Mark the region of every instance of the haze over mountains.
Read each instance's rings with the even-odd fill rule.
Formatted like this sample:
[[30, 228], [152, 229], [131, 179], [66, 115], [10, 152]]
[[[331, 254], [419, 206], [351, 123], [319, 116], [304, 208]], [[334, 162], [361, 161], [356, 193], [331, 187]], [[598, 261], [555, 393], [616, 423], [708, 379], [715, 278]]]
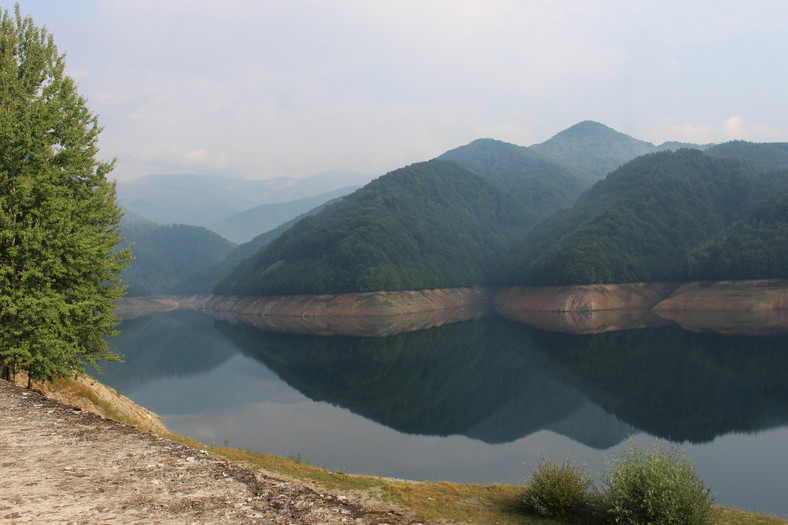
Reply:
[[[657, 145], [638, 140], [588, 120], [567, 129], [542, 144], [524, 147], [484, 138], [449, 151], [435, 159], [392, 171], [319, 212], [269, 234], [261, 230], [255, 241], [230, 250], [193, 271], [202, 290], [225, 277], [215, 291], [228, 294], [329, 293], [493, 284], [551, 284], [701, 278], [700, 255], [688, 255], [702, 245], [730, 227], [753, 234], [736, 221], [757, 221], [759, 234], [771, 235], [769, 243], [756, 242], [761, 252], [749, 261], [756, 268], [761, 257], [779, 258], [780, 238], [785, 200], [777, 200], [757, 217], [768, 217], [771, 226], [752, 216], [758, 203], [788, 187], [788, 148], [786, 144], [729, 143], [713, 147], [672, 143]], [[328, 197], [328, 193], [295, 200], [311, 204]], [[786, 271], [778, 263], [765, 272], [773, 277]], [[265, 208], [241, 215], [266, 215]], [[244, 256], [255, 253], [234, 269]], [[246, 239], [255, 231], [246, 229]], [[190, 276], [180, 274], [185, 284]]]
[[[156, 222], [188, 224], [207, 227], [228, 217], [262, 205], [286, 203], [325, 195], [316, 205], [337, 196], [336, 191], [343, 189], [348, 193], [378, 176], [371, 174], [333, 171], [315, 174], [304, 178], [278, 178], [263, 180], [243, 180], [200, 174], [181, 174], [153, 175], [127, 182], [118, 182], [117, 187], [119, 203], [131, 212]], [[294, 212], [291, 218], [309, 209]]]

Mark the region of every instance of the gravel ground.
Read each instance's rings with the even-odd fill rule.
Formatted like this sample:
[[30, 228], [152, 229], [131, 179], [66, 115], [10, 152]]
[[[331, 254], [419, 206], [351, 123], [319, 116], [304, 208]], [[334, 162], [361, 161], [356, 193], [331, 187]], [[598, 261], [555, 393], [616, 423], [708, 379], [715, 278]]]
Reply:
[[377, 511], [349, 501], [344, 497], [318, 493], [301, 485], [268, 477], [253, 470], [224, 461], [158, 436], [58, 402], [0, 380], [0, 523], [138, 523], [153, 524], [206, 523], [317, 524], [326, 523], [395, 524], [414, 523], [408, 518], [390, 511]]

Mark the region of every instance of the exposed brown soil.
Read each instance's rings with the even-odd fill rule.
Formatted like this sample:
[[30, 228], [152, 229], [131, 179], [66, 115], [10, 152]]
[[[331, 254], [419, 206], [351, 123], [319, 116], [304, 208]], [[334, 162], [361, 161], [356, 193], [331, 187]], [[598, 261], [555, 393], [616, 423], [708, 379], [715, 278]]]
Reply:
[[26, 390], [0, 379], [0, 523], [124, 523], [165, 524], [194, 523], [275, 524], [364, 523], [414, 523], [410, 518], [394, 512], [366, 507], [340, 496], [319, 493], [299, 484], [270, 477], [147, 432], [47, 398], [34, 391]]
[[788, 280], [762, 280], [760, 281], [734, 281], [707, 283], [689, 283], [682, 286], [669, 297], [654, 307], [654, 312], [661, 317], [675, 322], [687, 330], [698, 331], [714, 331], [719, 333], [763, 335], [788, 332]]
[[204, 303], [203, 309], [214, 317], [232, 322], [249, 324], [264, 330], [322, 335], [385, 336], [479, 318], [489, 314], [493, 308], [505, 318], [547, 330], [575, 333], [595, 333], [660, 326], [674, 322], [692, 330], [712, 330], [729, 333], [763, 333], [784, 332], [788, 326], [788, 280], [706, 283], [632, 283], [567, 286], [511, 287], [498, 291], [480, 288], [468, 288], [330, 295], [312, 295], [249, 297], [232, 297], [214, 296]]
[[655, 311], [682, 310], [702, 311], [700, 310], [750, 312], [788, 310], [788, 280], [762, 280], [758, 281], [726, 281], [707, 283], [688, 283], [683, 285], [662, 302], [655, 306]]
[[306, 295], [251, 297], [214, 296], [204, 306], [205, 311], [216, 318], [231, 322], [239, 322], [252, 325], [264, 330], [319, 335], [383, 336], [426, 329], [445, 324], [474, 319], [483, 315], [489, 310], [492, 294], [483, 288], [456, 288], [446, 289], [328, 295]]
[[518, 311], [561, 312], [585, 312], [615, 310], [649, 310], [669, 295], [678, 285], [671, 283], [627, 283], [623, 284], [604, 284], [571, 286], [512, 287], [502, 291], [495, 300], [496, 308], [501, 312]]

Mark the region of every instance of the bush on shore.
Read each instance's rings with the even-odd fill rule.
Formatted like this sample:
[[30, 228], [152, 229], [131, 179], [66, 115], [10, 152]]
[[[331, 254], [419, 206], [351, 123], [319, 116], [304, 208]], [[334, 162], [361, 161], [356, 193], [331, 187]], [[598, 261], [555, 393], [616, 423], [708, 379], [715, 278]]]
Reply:
[[526, 508], [538, 515], [572, 523], [619, 523], [633, 525], [661, 524], [668, 525], [711, 525], [714, 521], [714, 499], [686, 455], [658, 444], [640, 451], [631, 440], [630, 445], [608, 460], [608, 472], [601, 476], [605, 490], [599, 493], [584, 468], [575, 466], [568, 458], [559, 465], [544, 457], [531, 473], [527, 483], [528, 488], [523, 498]]
[[580, 518], [593, 514], [592, 510], [598, 498], [592, 479], [582, 466], [578, 467], [569, 458], [564, 459], [559, 465], [546, 456], [541, 458], [536, 468], [532, 471], [529, 482], [529, 489], [524, 496], [524, 503], [527, 508], [539, 515], [565, 521], [577, 522]]

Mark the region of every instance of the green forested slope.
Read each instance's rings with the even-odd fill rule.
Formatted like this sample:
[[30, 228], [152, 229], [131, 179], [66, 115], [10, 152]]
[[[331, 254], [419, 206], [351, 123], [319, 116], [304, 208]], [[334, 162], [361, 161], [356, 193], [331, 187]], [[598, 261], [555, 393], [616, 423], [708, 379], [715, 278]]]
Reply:
[[593, 121], [583, 121], [557, 134], [547, 141], [528, 147], [533, 151], [571, 167], [583, 174], [591, 182], [601, 179], [611, 171], [619, 167], [626, 162], [638, 156], [658, 151], [658, 147], [648, 142], [642, 141]]
[[[180, 286], [182, 282], [192, 274], [221, 260], [235, 247], [234, 243], [203, 227], [178, 224], [162, 225], [153, 222], [136, 219], [123, 222], [123, 234], [127, 243], [134, 242], [133, 252], [134, 258], [129, 268], [123, 273], [123, 282], [129, 285], [128, 295], [167, 294], [184, 293]], [[209, 288], [192, 291], [196, 293], [211, 293]]]
[[453, 162], [434, 160], [408, 166], [381, 177], [315, 216], [307, 217], [253, 256], [246, 259], [215, 288], [218, 294], [263, 294], [332, 293], [467, 286], [486, 282], [497, 256], [532, 224], [532, 219], [515, 199]]
[[519, 200], [534, 217], [541, 220], [551, 215], [557, 210], [570, 205], [586, 189], [591, 185], [591, 181], [578, 171], [535, 152], [528, 148], [490, 139], [479, 139], [467, 145], [449, 151], [437, 158], [456, 162]]
[[712, 157], [695, 150], [648, 154], [629, 162], [592, 187], [569, 209], [555, 215], [538, 226], [510, 253], [505, 262], [502, 280], [508, 284], [578, 284], [614, 282], [681, 280], [681, 259], [687, 252], [746, 214], [748, 198], [760, 178], [758, 171], [746, 162]]
[[746, 161], [761, 171], [766, 172], [779, 169], [788, 168], [788, 143], [756, 143], [738, 140], [717, 145], [705, 151], [710, 155], [722, 158], [735, 158]]
[[738, 222], [688, 253], [684, 261], [684, 276], [689, 280], [730, 280], [776, 278], [788, 278], [788, 191], [784, 191], [760, 205], [744, 220]]

